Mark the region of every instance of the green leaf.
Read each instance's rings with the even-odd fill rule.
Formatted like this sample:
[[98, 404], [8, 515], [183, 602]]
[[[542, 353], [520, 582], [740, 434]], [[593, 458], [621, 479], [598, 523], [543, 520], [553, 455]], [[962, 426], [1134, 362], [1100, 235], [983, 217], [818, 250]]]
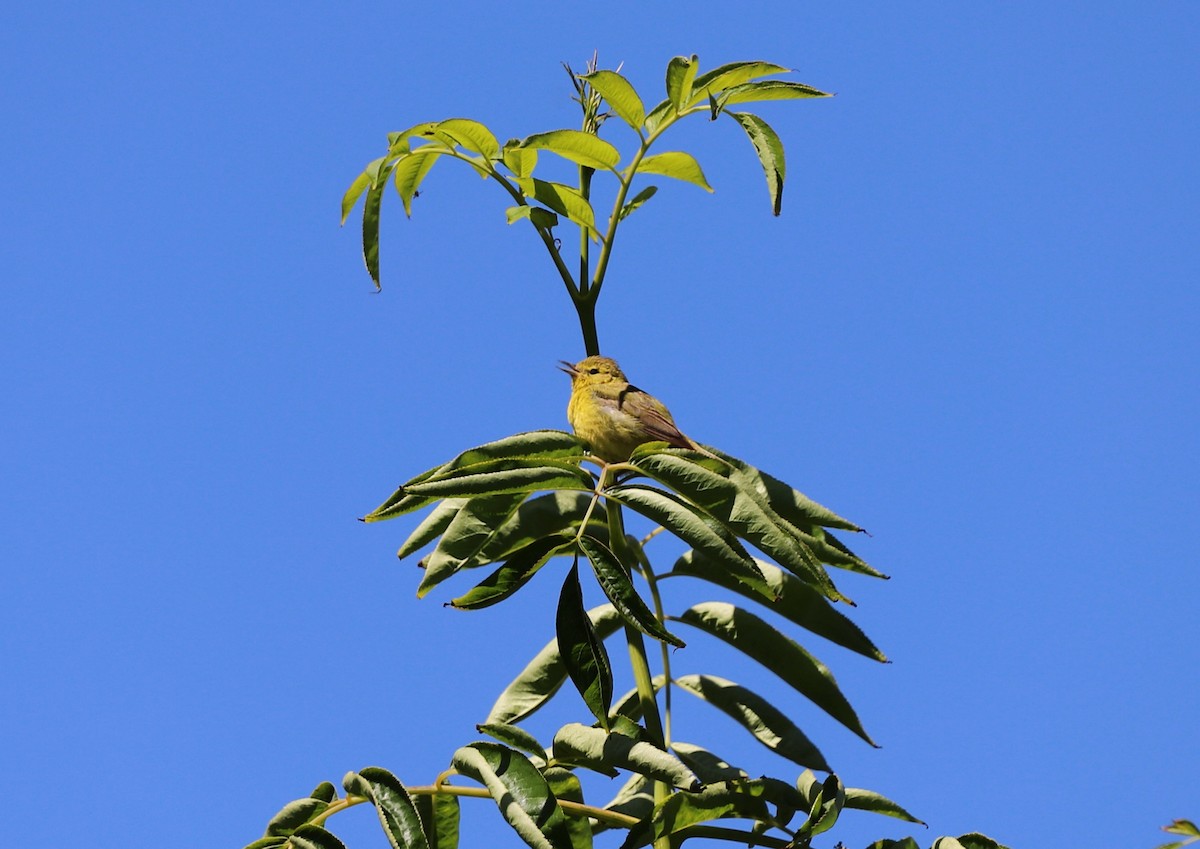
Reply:
[[668, 64], [666, 75], [666, 89], [668, 98], [678, 113], [687, 105], [691, 97], [693, 84], [698, 68], [698, 58], [694, 53], [690, 58], [679, 56], [673, 57]]
[[720, 785], [707, 788], [697, 793], [675, 794], [656, 806], [649, 823], [633, 826], [621, 849], [629, 849], [649, 843], [665, 836], [677, 834], [692, 826], [726, 817], [744, 818], [762, 822], [770, 820], [770, 814], [764, 802], [755, 794], [751, 786], [729, 786]]
[[517, 181], [526, 197], [530, 197], [583, 228], [587, 231], [590, 237], [599, 238], [595, 225], [595, 216], [594, 211], [588, 200], [575, 188], [561, 183], [544, 181], [534, 178], [530, 178]]
[[667, 630], [637, 593], [625, 568], [620, 564], [615, 555], [603, 542], [584, 533], [579, 540], [579, 546], [590, 562], [597, 579], [605, 593], [628, 624], [650, 637], [680, 648], [684, 647], [685, 643]]
[[784, 73], [788, 73], [790, 69], [771, 63], [760, 61], [742, 61], [723, 65], [696, 77], [693, 86], [693, 101], [697, 102], [703, 98], [760, 77]]
[[548, 562], [550, 558], [572, 542], [569, 538], [557, 536], [539, 540], [516, 552], [506, 560], [502, 566], [465, 594], [448, 603], [456, 609], [473, 610], [489, 607], [511, 596], [521, 588]]
[[836, 775], [830, 775], [826, 779], [813, 800], [808, 817], [798, 831], [798, 835], [808, 838], [827, 831], [836, 823], [844, 804], [844, 788]]
[[500, 157], [500, 146], [495, 137], [485, 125], [473, 120], [458, 118], [443, 120], [437, 124], [438, 131], [450, 137], [459, 145], [466, 149], [481, 155], [487, 160], [493, 160]]
[[453, 765], [460, 773], [477, 781], [486, 787], [508, 823], [527, 844], [535, 849], [572, 849], [571, 835], [564, 815], [546, 781], [534, 765], [517, 751], [495, 743], [478, 742], [457, 750], [453, 757]]
[[437, 505], [418, 525], [401, 546], [397, 553], [398, 559], [403, 559], [438, 538], [447, 529], [462, 507], [468, 503], [468, 499], [446, 499]]
[[277, 849], [277, 847], [284, 847], [287, 843], [287, 837], [283, 836], [272, 836], [258, 839], [246, 845], [243, 849]]
[[816, 525], [856, 532], [863, 532], [862, 528], [809, 498], [783, 481], [737, 458], [718, 451], [713, 452], [735, 468], [737, 476], [745, 479], [745, 485], [755, 488], [765, 495], [771, 507], [785, 519], [800, 527]]
[[323, 813], [328, 807], [328, 801], [316, 798], [309, 797], [288, 802], [269, 822], [263, 837], [288, 836], [301, 826]]
[[[957, 837], [957, 843], [964, 849], [1005, 849], [998, 842], [985, 835], [978, 833], [969, 833]], [[952, 838], [942, 838], [948, 840], [952, 840]]]
[[[542, 772], [555, 797], [561, 801], [584, 803], [584, 796], [580, 781], [572, 772], [561, 767], [549, 767]], [[593, 846], [591, 826], [587, 817], [577, 816], [567, 816], [567, 826], [570, 832], [574, 849], [589, 849]]]
[[823, 98], [833, 96], [803, 83], [781, 80], [764, 80], [755, 82], [749, 82], [739, 85], [727, 87], [720, 99], [723, 105], [774, 100], [810, 98]]
[[452, 497], [471, 497], [509, 493], [529, 493], [547, 490], [577, 490], [590, 491], [594, 484], [591, 475], [577, 465], [566, 462], [542, 461], [540, 465], [529, 467], [523, 466], [492, 471], [474, 471], [433, 479], [408, 487], [408, 492], [415, 495], [443, 498]]
[[377, 289], [381, 289], [379, 261], [379, 233], [382, 196], [390, 170], [382, 169], [377, 174], [366, 195], [363, 214], [362, 227], [363, 256], [366, 267]]
[[[479, 550], [467, 566], [500, 560], [512, 553], [542, 538], [570, 531], [573, 537], [593, 498], [594, 493], [562, 490], [525, 500], [492, 535]], [[607, 539], [607, 524], [601, 519], [594, 516], [589, 519], [588, 532], [599, 538]]]
[[494, 738], [504, 744], [530, 755], [536, 763], [539, 759], [544, 765], [549, 759], [548, 754], [534, 735], [516, 725], [505, 723], [484, 723], [476, 726], [477, 730]]
[[856, 714], [838, 687], [835, 679], [827, 668], [799, 645], [753, 614], [723, 602], [705, 602], [690, 607], [679, 619], [722, 640], [763, 665], [835, 719], [872, 745], [876, 745], [862, 726]]
[[614, 170], [620, 159], [619, 151], [611, 144], [590, 133], [572, 129], [563, 129], [532, 135], [522, 140], [521, 144], [523, 148], [549, 151], [580, 165], [599, 170]]
[[802, 766], [827, 771], [831, 769], [818, 749], [800, 729], [765, 699], [746, 688], [716, 676], [700, 675], [688, 675], [677, 679], [677, 684], [683, 689], [709, 703], [737, 721], [761, 743], [778, 754]]
[[782, 194], [786, 171], [784, 152], [782, 141], [772, 128], [762, 118], [750, 113], [727, 112], [744, 130], [752, 144], [763, 168], [768, 186], [773, 213], [776, 217], [781, 213]]
[[341, 215], [340, 224], [344, 224], [358, 199], [374, 181], [379, 169], [387, 157], [381, 157], [368, 164], [362, 172], [358, 175], [344, 194], [341, 204]]
[[715, 784], [719, 782], [745, 780], [749, 778], [749, 774], [744, 770], [730, 764], [711, 751], [695, 745], [675, 740], [671, 745], [672, 751], [706, 784]]
[[400, 159], [396, 164], [394, 170], [394, 184], [403, 204], [407, 218], [412, 216], [412, 201], [418, 192], [420, 185], [440, 155], [448, 153], [446, 149], [433, 145], [426, 145], [418, 148]]
[[768, 589], [764, 592], [740, 580], [728, 570], [727, 565], [699, 552], [687, 552], [675, 563], [670, 575], [699, 578], [767, 605], [771, 611], [823, 638], [877, 661], [888, 662], [887, 658], [854, 622], [840, 612], [817, 590], [774, 565], [761, 560], [754, 561]]
[[535, 168], [538, 160], [538, 153], [536, 149], [522, 147], [520, 140], [511, 140], [505, 144], [502, 153], [502, 158], [504, 163], [516, 178], [530, 178]]
[[592, 88], [602, 96], [614, 113], [635, 130], [639, 130], [645, 121], [645, 113], [644, 106], [636, 91], [626, 78], [613, 70], [599, 70], [579, 77], [588, 82]]
[[346, 849], [345, 845], [334, 835], [325, 829], [314, 825], [308, 824], [300, 827], [288, 838], [288, 846], [292, 849]]
[[630, 461], [640, 472], [670, 487], [696, 504], [725, 525], [736, 534], [756, 546], [780, 564], [833, 599], [844, 599], [816, 558], [799, 537], [794, 528], [771, 509], [765, 496], [754, 489], [744, 477], [735, 476], [736, 469], [719, 460], [712, 460], [697, 453], [680, 449], [668, 449], [651, 443], [634, 451]]
[[[568, 676], [567, 669], [560, 652], [557, 638], [548, 642], [498, 697], [486, 720], [486, 724], [512, 723], [528, 717], [538, 710], [556, 693]], [[615, 632], [621, 625], [623, 620], [613, 606], [605, 604], [588, 611], [588, 615], [598, 636], [603, 639]]]
[[421, 819], [411, 798], [401, 782], [389, 771], [376, 767], [368, 767], [359, 771], [359, 775], [371, 789], [371, 799], [389, 843], [393, 849], [429, 849]]
[[329, 803], [335, 801], [338, 797], [336, 787], [330, 782], [324, 781], [317, 786], [310, 795], [313, 798]]
[[881, 839], [871, 844], [865, 849], [921, 849], [916, 840], [910, 837], [907, 837], [899, 840]]
[[926, 824], [893, 801], [876, 792], [860, 788], [845, 788], [845, 805], [846, 809], [862, 810], [922, 825]]
[[773, 592], [754, 560], [731, 532], [707, 514], [675, 495], [652, 487], [636, 484], [605, 488], [604, 494], [631, 508], [672, 533], [715, 562], [737, 581], [744, 582], [765, 596], [773, 598]]
[[[623, 786], [609, 803], [605, 806], [605, 810], [621, 813], [640, 819], [646, 818], [654, 808], [653, 781], [634, 772]], [[603, 824], [596, 828], [598, 832]]]
[[612, 702], [613, 686], [611, 665], [601, 637], [597, 633], [583, 606], [583, 598], [578, 576], [578, 562], [576, 562], [566, 577], [561, 591], [556, 614], [556, 637], [566, 671], [589, 709], [604, 728], [608, 728], [608, 713]]
[[433, 849], [458, 849], [459, 841], [460, 805], [457, 795], [447, 793], [437, 793], [430, 795], [419, 795], [413, 800], [423, 822], [427, 843]]
[[482, 496], [470, 499], [457, 513], [444, 531], [436, 549], [422, 562], [425, 572], [417, 591], [418, 598], [423, 597], [435, 587], [465, 566], [475, 556], [488, 540], [518, 507], [525, 497], [523, 493]]
[[643, 189], [631, 200], [624, 205], [619, 214], [619, 220], [622, 220], [645, 203], [658, 192], [656, 186], [650, 185]]
[[389, 156], [401, 156], [410, 153], [412, 149], [410, 139], [415, 138], [441, 143], [445, 147], [451, 143], [447, 138], [438, 134], [437, 129], [437, 122], [421, 122], [401, 132], [388, 133]]
[[698, 778], [678, 758], [646, 741], [639, 741], [620, 733], [608, 733], [601, 729], [570, 722], [558, 731], [553, 742], [553, 754], [556, 761], [583, 766], [608, 774], [617, 769], [626, 769], [686, 790], [697, 790], [702, 786]]
[[706, 180], [697, 160], [688, 153], [677, 151], [670, 151], [645, 157], [638, 165], [637, 173], [657, 174], [670, 177], [694, 184], [711, 193], [713, 190]]
[[[559, 430], [543, 429], [519, 433], [483, 444], [464, 451], [448, 462], [425, 473], [418, 477], [423, 480], [438, 474], [443, 475], [490, 460], [503, 459], [537, 458], [550, 459], [582, 456], [587, 446], [572, 434]], [[415, 478], [411, 483], [419, 482]]]

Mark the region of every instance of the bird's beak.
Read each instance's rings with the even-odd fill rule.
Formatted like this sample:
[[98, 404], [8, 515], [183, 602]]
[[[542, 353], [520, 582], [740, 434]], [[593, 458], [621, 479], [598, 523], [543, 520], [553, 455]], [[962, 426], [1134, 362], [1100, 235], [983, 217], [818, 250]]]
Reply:
[[570, 376], [574, 379], [578, 374], [576, 367], [572, 364], [564, 360], [560, 360], [559, 369]]

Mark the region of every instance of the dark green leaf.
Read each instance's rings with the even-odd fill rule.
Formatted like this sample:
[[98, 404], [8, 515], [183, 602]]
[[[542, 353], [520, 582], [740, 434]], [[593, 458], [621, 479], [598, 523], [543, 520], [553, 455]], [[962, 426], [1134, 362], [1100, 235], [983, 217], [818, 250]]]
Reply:
[[553, 754], [556, 761], [583, 766], [608, 774], [617, 769], [626, 769], [686, 790], [697, 790], [701, 785], [699, 779], [678, 758], [646, 741], [639, 741], [620, 733], [608, 733], [598, 728], [572, 723], [563, 727], [556, 733], [553, 744]]
[[666, 835], [676, 834], [692, 826], [726, 817], [735, 817], [769, 822], [770, 815], [765, 803], [751, 792], [744, 792], [748, 788], [719, 785], [694, 793], [682, 793], [674, 794], [656, 806], [648, 826], [634, 826], [621, 849], [644, 845]]
[[656, 186], [650, 185], [641, 190], [633, 199], [626, 203], [619, 213], [619, 219], [622, 220], [649, 200], [658, 191]]
[[362, 237], [364, 262], [377, 290], [381, 288], [379, 258], [379, 234], [382, 197], [391, 168], [381, 168], [366, 194], [362, 223]]
[[534, 765], [518, 752], [496, 743], [478, 742], [456, 750], [452, 764], [460, 773], [477, 781], [487, 788], [508, 823], [527, 844], [535, 849], [572, 849], [571, 835], [564, 815], [546, 781]]
[[[543, 538], [571, 530], [573, 536], [593, 497], [592, 493], [573, 491], [559, 491], [531, 498], [522, 503], [481, 547], [471, 564], [496, 561]], [[589, 533], [607, 538], [607, 524], [594, 516], [589, 522]]]
[[471, 497], [512, 493], [529, 493], [546, 490], [590, 490], [595, 486], [591, 476], [577, 465], [568, 462], [542, 461], [540, 465], [529, 467], [524, 466], [494, 471], [478, 472], [464, 470], [460, 473], [427, 481], [408, 487], [408, 493], [415, 495], [441, 498], [452, 497]]
[[871, 745], [875, 745], [863, 727], [853, 709], [842, 694], [829, 670], [799, 645], [753, 614], [726, 603], [704, 602], [687, 609], [680, 619], [724, 641], [763, 665]]
[[303, 825], [294, 832], [288, 839], [288, 845], [294, 849], [346, 849], [345, 845], [334, 835], [323, 828], [313, 825]]
[[452, 600], [449, 604], [456, 609], [470, 610], [481, 609], [498, 603], [509, 597], [526, 584], [548, 561], [555, 554], [573, 542], [560, 536], [553, 536], [536, 541], [512, 554], [502, 566], [465, 594]]
[[877, 841], [869, 845], [866, 849], [920, 849], [919, 844], [912, 837], [907, 837], [899, 840], [883, 839]]
[[830, 775], [825, 780], [812, 802], [807, 819], [798, 830], [798, 834], [807, 838], [825, 832], [836, 823], [844, 804], [844, 788], [836, 775]]
[[359, 775], [370, 787], [372, 801], [386, 836], [393, 849], [429, 849], [422, 822], [411, 797], [398, 779], [387, 770], [376, 767], [368, 767], [359, 771]]
[[604, 494], [635, 510], [679, 537], [715, 563], [723, 576], [730, 576], [735, 584], [743, 582], [763, 596], [773, 598], [773, 588], [768, 585], [759, 567], [733, 534], [713, 518], [673, 494], [644, 485], [630, 484], [606, 488]]
[[850, 809], [861, 810], [879, 814], [918, 824], [925, 825], [923, 821], [917, 818], [893, 801], [875, 792], [859, 788], [845, 788], [845, 808]]
[[587, 557], [602, 588], [626, 622], [648, 636], [678, 647], [684, 647], [685, 643], [667, 630], [637, 593], [627, 572], [610, 549], [599, 540], [585, 534], [579, 540], [580, 547]]
[[797, 535], [794, 528], [771, 509], [764, 495], [750, 486], [744, 477], [734, 477], [737, 470], [721, 460], [711, 459], [697, 452], [647, 445], [635, 450], [630, 461], [644, 474], [670, 487], [696, 504], [742, 538], [752, 543], [779, 563], [833, 599], [843, 599], [819, 561]]
[[448, 793], [435, 793], [437, 794], [416, 796], [413, 800], [424, 826], [427, 843], [433, 849], [457, 849], [459, 842], [460, 806], [458, 796]]
[[677, 151], [670, 151], [645, 157], [638, 165], [637, 174], [657, 174], [692, 183], [711, 193], [713, 189], [708, 183], [697, 160], [688, 153]]
[[320, 783], [313, 791], [310, 795], [313, 799], [318, 799], [327, 803], [330, 803], [338, 799], [336, 787], [330, 782], [326, 781]]
[[583, 606], [583, 598], [578, 576], [578, 561], [568, 574], [561, 590], [556, 617], [556, 635], [563, 663], [569, 676], [588, 707], [605, 728], [608, 724], [608, 712], [611, 705], [613, 682], [610, 662], [601, 637], [597, 633]]
[[[584, 803], [583, 789], [579, 780], [571, 771], [561, 767], [551, 767], [544, 770], [543, 774], [554, 796], [560, 801]], [[567, 823], [574, 849], [589, 849], [593, 846], [591, 826], [586, 816], [575, 816], [567, 815]]]
[[752, 113], [725, 112], [742, 127], [753, 146], [763, 168], [769, 191], [773, 214], [777, 216], [781, 214], [782, 194], [786, 171], [784, 151], [781, 139], [765, 121]]
[[745, 780], [749, 778], [749, 774], [744, 770], [729, 763], [711, 751], [695, 745], [675, 740], [671, 745], [672, 751], [706, 784], [715, 784], [719, 782]]
[[677, 112], [683, 109], [691, 99], [693, 83], [698, 69], [698, 57], [693, 54], [690, 58], [679, 56], [672, 58], [668, 65], [666, 75], [666, 89], [668, 98]]
[[708, 702], [735, 720], [765, 746], [780, 755], [802, 766], [827, 771], [831, 769], [821, 753], [806, 735], [780, 711], [765, 699], [746, 688], [717, 676], [699, 675], [688, 675], [677, 679], [676, 683], [684, 690]]
[[768, 588], [767, 592], [761, 592], [749, 586], [730, 572], [726, 565], [698, 552], [686, 552], [675, 564], [670, 574], [696, 577], [766, 604], [771, 611], [823, 638], [870, 658], [887, 663], [887, 658], [857, 626], [839, 611], [819, 592], [799, 579], [767, 562], [756, 559], [756, 565]]
[[417, 592], [418, 597], [423, 597], [440, 583], [454, 574], [472, 559], [488, 540], [518, 507], [525, 498], [523, 493], [480, 496], [469, 500], [456, 514], [443, 533], [436, 549], [422, 563], [426, 571]]
[[328, 807], [328, 802], [318, 798], [308, 797], [290, 802], [286, 805], [270, 820], [264, 833], [264, 837], [285, 836], [292, 834], [296, 829], [323, 813]]
[[1003, 849], [1003, 847], [996, 841], [985, 835], [978, 833], [970, 833], [958, 836], [957, 841], [964, 849]]
[[550, 151], [577, 164], [594, 169], [613, 170], [621, 158], [619, 152], [614, 146], [593, 134], [571, 129], [563, 129], [532, 135], [524, 139], [521, 144], [526, 148]]
[[765, 495], [770, 505], [785, 519], [801, 527], [815, 525], [862, 533], [862, 528], [814, 501], [781, 480], [735, 457], [714, 450], [715, 454], [735, 468], [737, 476], [745, 478], [748, 486], [755, 487]]
[[[557, 639], [552, 639], [527, 665], [524, 669], [504, 690], [493, 705], [486, 722], [491, 724], [516, 722], [534, 713], [551, 698], [567, 678], [567, 670], [560, 653]], [[590, 610], [588, 616], [598, 636], [603, 639], [615, 632], [623, 624], [620, 615], [611, 605], [605, 604]]]
[[418, 525], [401, 546], [397, 553], [398, 559], [403, 559], [438, 538], [447, 529], [462, 507], [468, 503], [468, 499], [446, 499], [437, 505]]
[[640, 129], [645, 121], [645, 113], [643, 104], [635, 89], [628, 80], [615, 71], [607, 70], [599, 70], [579, 77], [586, 80], [604, 99], [615, 114], [636, 130]]
[[277, 849], [277, 847], [284, 847], [287, 842], [288, 838], [284, 836], [272, 836], [258, 839], [247, 845], [242, 849]]

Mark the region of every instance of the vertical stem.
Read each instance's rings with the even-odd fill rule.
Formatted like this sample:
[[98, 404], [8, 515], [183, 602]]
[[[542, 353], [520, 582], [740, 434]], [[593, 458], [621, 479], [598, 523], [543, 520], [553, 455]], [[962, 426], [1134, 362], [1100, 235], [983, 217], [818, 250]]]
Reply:
[[[648, 734], [657, 745], [665, 749], [665, 736], [653, 685], [652, 676], [642, 633], [627, 624], [625, 628], [632, 668], [641, 706], [644, 726]], [[634, 560], [626, 539], [621, 508], [615, 501], [606, 498], [606, 509], [609, 526], [610, 544], [620, 563], [631, 573]], [[671, 794], [670, 788], [665, 782], [655, 781], [653, 787], [655, 803], [659, 804], [667, 800]], [[654, 849], [671, 849], [671, 836], [665, 835], [654, 841]]]

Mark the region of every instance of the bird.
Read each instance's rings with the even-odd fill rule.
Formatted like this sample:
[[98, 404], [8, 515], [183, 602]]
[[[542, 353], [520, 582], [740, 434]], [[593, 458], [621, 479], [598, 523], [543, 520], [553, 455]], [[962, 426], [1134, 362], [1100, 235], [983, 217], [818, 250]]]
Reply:
[[594, 354], [575, 364], [560, 360], [560, 368], [571, 377], [572, 389], [566, 415], [575, 433], [589, 448], [593, 455], [608, 463], [621, 463], [628, 460], [633, 450], [644, 443], [662, 441], [673, 447], [686, 448], [708, 453], [680, 431], [667, 407], [653, 396], [631, 384], [615, 360]]

